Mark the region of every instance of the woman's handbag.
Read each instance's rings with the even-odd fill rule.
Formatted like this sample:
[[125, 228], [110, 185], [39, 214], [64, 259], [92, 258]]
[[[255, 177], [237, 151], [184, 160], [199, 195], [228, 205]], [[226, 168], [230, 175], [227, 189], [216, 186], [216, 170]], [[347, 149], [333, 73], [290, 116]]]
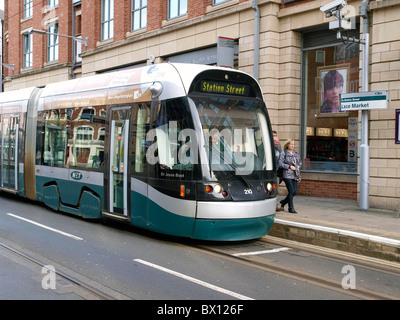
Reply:
[[296, 169], [295, 170], [295, 179], [299, 184], [301, 180], [300, 168], [299, 170], [299, 168], [297, 159], [294, 156], [293, 161], [293, 165], [294, 165]]

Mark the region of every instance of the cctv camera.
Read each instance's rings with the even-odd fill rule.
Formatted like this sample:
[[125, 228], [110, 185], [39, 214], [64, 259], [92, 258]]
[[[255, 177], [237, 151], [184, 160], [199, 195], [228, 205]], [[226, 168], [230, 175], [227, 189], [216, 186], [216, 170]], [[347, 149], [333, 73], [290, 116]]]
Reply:
[[327, 17], [332, 16], [333, 12], [347, 5], [346, 0], [336, 0], [332, 2], [321, 7], [320, 10], [325, 13]]

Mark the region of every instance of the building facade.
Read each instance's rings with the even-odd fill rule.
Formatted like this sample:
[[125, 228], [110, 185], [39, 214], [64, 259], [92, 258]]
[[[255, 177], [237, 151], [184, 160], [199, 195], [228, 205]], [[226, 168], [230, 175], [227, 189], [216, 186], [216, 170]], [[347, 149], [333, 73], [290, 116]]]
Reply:
[[[4, 91], [42, 85], [54, 82], [153, 63], [180, 62], [218, 64], [219, 39], [231, 39], [234, 45], [233, 67], [254, 75], [260, 82], [269, 111], [273, 127], [279, 134], [281, 142], [293, 137], [303, 160], [303, 170], [299, 193], [314, 196], [358, 199], [360, 191], [360, 175], [361, 111], [339, 112], [337, 99], [338, 93], [352, 93], [361, 91], [363, 58], [363, 44], [337, 39], [337, 32], [329, 29], [329, 24], [334, 18], [326, 18], [319, 8], [331, 1], [323, 0], [165, 0], [161, 1], [129, 0], [125, 1], [115, 0], [47, 0], [5, 0], [4, 64], [14, 65], [14, 69], [4, 68]], [[369, 190], [369, 205], [397, 211], [400, 204], [400, 143], [399, 138], [400, 76], [400, 0], [367, 1], [369, 44], [369, 91], [387, 90], [391, 97], [390, 108], [368, 111], [368, 143], [370, 147]], [[364, 19], [360, 14], [361, 1], [349, 1], [343, 12], [353, 23], [346, 36], [362, 39], [364, 35], [363, 25]], [[73, 36], [83, 40], [77, 41], [64, 36]]]

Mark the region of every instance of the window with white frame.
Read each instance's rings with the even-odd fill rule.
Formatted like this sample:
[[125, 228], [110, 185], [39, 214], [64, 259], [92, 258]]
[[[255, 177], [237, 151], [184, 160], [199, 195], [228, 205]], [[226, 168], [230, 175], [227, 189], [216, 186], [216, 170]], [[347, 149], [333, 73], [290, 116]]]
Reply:
[[230, 0], [213, 0], [213, 5], [217, 5], [225, 2], [232, 1]]
[[185, 15], [187, 12], [187, 0], [168, 0], [168, 19], [171, 19], [179, 17]]
[[26, 68], [30, 68], [32, 67], [33, 59], [33, 48], [32, 37], [32, 33], [27, 33], [23, 35], [23, 67]]
[[59, 2], [59, 0], [48, 0], [48, 6], [50, 7], [54, 7], [58, 6]]
[[33, 13], [33, 0], [24, 0], [23, 5], [24, 19], [26, 19], [32, 17]]
[[[82, 43], [79, 41], [73, 41], [75, 42], [74, 46], [75, 44], [75, 50], [76, 54], [75, 61], [76, 63], [80, 63], [82, 61], [82, 57], [80, 55], [82, 52]], [[77, 38], [81, 39], [82, 38], [81, 36], [77, 36]]]
[[114, 31], [114, 0], [102, 0], [102, 5], [101, 26], [101, 40], [103, 41], [114, 38], [113, 37]]
[[145, 28], [147, 25], [147, 0], [132, 0], [132, 31], [134, 31]]
[[58, 27], [58, 23], [55, 23], [51, 25], [47, 28], [48, 33], [47, 40], [48, 38], [47, 55], [48, 62], [56, 61], [58, 60], [59, 52], [59, 46]]

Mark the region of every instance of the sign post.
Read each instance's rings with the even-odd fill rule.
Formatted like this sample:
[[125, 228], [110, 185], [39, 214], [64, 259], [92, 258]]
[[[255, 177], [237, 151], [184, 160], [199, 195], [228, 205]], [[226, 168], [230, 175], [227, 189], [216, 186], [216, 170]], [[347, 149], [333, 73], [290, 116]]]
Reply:
[[217, 65], [222, 67], [233, 68], [234, 66], [234, 56], [235, 50], [234, 43], [234, 39], [229, 38], [220, 36], [219, 38], [218, 36], [217, 55]]
[[[362, 110], [362, 126], [360, 152], [360, 209], [366, 211], [368, 210], [369, 206], [369, 162], [370, 158], [369, 154], [368, 137], [368, 110], [383, 109], [388, 108], [388, 99], [390, 102], [390, 91], [389, 94], [389, 99], [386, 91], [378, 91], [372, 92], [368, 91], [364, 91], [359, 93], [343, 94], [341, 96], [341, 102], [340, 111], [347, 111]], [[363, 76], [363, 80], [367, 83], [367, 76]], [[366, 52], [363, 60], [368, 61]], [[363, 73], [368, 73], [363, 69]], [[368, 87], [363, 84], [363, 88]]]

